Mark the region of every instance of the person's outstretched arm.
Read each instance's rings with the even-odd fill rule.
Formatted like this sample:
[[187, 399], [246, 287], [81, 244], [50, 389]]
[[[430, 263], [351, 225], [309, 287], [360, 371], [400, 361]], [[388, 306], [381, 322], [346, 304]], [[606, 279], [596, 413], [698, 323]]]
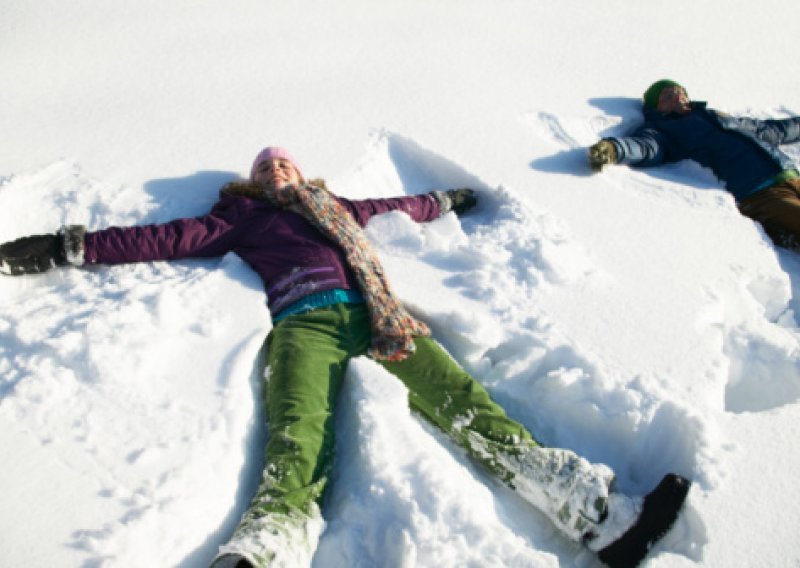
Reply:
[[660, 165], [666, 161], [667, 151], [667, 142], [663, 134], [653, 128], [640, 128], [630, 136], [623, 137], [605, 138], [589, 148], [588, 155], [590, 166], [594, 171], [600, 171], [603, 166], [613, 164], [625, 164], [638, 167], [644, 167]]
[[415, 222], [426, 222], [434, 220], [451, 211], [460, 216], [477, 204], [477, 198], [473, 189], [461, 188], [462, 189], [436, 190], [419, 195], [377, 199], [351, 200], [338, 198], [339, 202], [349, 211], [360, 225], [365, 226], [371, 217], [391, 211], [397, 210], [406, 212]]
[[0, 245], [0, 273], [14, 276], [28, 274], [42, 273], [58, 266], [72, 265], [79, 266], [84, 263], [83, 254], [83, 240], [85, 232], [85, 227], [77, 225], [64, 226], [57, 233], [27, 236]]
[[163, 224], [123, 227], [114, 227], [92, 232], [87, 232], [83, 240], [84, 247], [83, 256], [86, 264], [111, 264], [178, 259], [196, 257], [212, 257], [221, 256], [232, 249], [236, 236], [235, 226], [226, 219], [213, 213], [202, 217], [177, 219]]
[[0, 245], [0, 274], [17, 275], [41, 273], [59, 266], [81, 266], [85, 264], [116, 264], [147, 261], [170, 260], [193, 257], [210, 257], [221, 256], [232, 249], [236, 236], [235, 225], [224, 216], [212, 213], [201, 217], [180, 219], [161, 224], [125, 227], [113, 227], [90, 232], [80, 225], [69, 225], [55, 233], [23, 237]]
[[793, 143], [800, 141], [800, 117], [793, 117], [785, 119], [776, 119], [760, 120], [756, 121], [756, 136], [774, 146]]

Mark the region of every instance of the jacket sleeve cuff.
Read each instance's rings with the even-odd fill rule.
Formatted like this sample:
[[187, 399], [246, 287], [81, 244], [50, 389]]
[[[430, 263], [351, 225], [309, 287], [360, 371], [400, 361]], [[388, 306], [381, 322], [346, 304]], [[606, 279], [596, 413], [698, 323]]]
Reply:
[[443, 216], [449, 212], [452, 208], [452, 200], [445, 191], [435, 190], [430, 192], [439, 205], [440, 212], [439, 217]]
[[81, 266], [85, 264], [85, 253], [84, 237], [87, 231], [85, 226], [81, 225], [65, 225], [58, 231], [63, 237], [65, 258], [68, 263], [75, 266]]
[[622, 145], [617, 139], [613, 138], [604, 139], [612, 143], [614, 147], [616, 156], [616, 163], [618, 164], [622, 163], [624, 154], [624, 149]]

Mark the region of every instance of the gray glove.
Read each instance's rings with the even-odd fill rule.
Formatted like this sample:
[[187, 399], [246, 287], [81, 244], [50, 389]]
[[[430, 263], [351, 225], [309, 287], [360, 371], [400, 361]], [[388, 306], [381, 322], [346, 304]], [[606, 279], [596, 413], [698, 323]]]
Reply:
[[467, 188], [460, 188], [458, 189], [452, 189], [444, 191], [437, 190], [432, 192], [439, 203], [442, 216], [448, 212], [453, 211], [458, 217], [478, 204], [474, 190]]
[[85, 232], [85, 228], [81, 226], [67, 226], [55, 234], [34, 235], [20, 238], [0, 245], [0, 273], [10, 275], [17, 275], [41, 273], [55, 267], [70, 264], [78, 265], [83, 264], [83, 236]]
[[594, 171], [600, 171], [605, 164], [616, 164], [618, 159], [617, 155], [616, 146], [610, 140], [604, 139], [590, 147], [588, 155], [590, 166]]

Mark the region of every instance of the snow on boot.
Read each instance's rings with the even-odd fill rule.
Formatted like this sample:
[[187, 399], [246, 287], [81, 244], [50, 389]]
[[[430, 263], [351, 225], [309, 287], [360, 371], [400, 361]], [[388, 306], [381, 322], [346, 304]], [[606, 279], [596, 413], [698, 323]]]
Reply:
[[311, 516], [297, 512], [285, 513], [270, 512], [259, 516], [259, 511], [254, 509], [248, 510], [229, 541], [220, 548], [219, 553], [211, 563], [211, 568], [295, 568], [299, 566], [309, 566], [325, 523], [317, 505], [313, 503]]
[[567, 449], [534, 446], [525, 448], [516, 455], [498, 455], [498, 459], [512, 475], [508, 483], [520, 496], [550, 518], [555, 525], [568, 537], [580, 542], [587, 529], [600, 523], [606, 510], [610, 487], [614, 479], [614, 472], [605, 464], [594, 464]]
[[689, 480], [676, 474], [667, 474], [653, 491], [644, 498], [641, 514], [632, 526], [619, 538], [598, 552], [598, 558], [611, 568], [632, 568], [638, 566], [654, 544], [667, 533], [674, 523], [682, 507], [691, 485]]

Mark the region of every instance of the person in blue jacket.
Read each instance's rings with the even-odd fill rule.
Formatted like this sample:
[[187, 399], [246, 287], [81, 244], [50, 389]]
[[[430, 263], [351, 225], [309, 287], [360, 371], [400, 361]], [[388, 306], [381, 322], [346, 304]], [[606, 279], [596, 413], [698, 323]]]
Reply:
[[645, 92], [643, 98], [644, 123], [629, 136], [605, 138], [589, 148], [590, 167], [599, 172], [605, 164], [625, 164], [637, 167], [646, 167], [689, 159], [711, 169], [735, 199], [741, 213], [760, 223], [774, 242], [783, 247], [800, 250], [800, 175], [794, 162], [778, 146], [800, 141], [800, 117], [764, 120], [733, 116], [708, 108], [707, 103], [691, 101], [684, 87], [673, 80], [663, 79], [652, 84]]

